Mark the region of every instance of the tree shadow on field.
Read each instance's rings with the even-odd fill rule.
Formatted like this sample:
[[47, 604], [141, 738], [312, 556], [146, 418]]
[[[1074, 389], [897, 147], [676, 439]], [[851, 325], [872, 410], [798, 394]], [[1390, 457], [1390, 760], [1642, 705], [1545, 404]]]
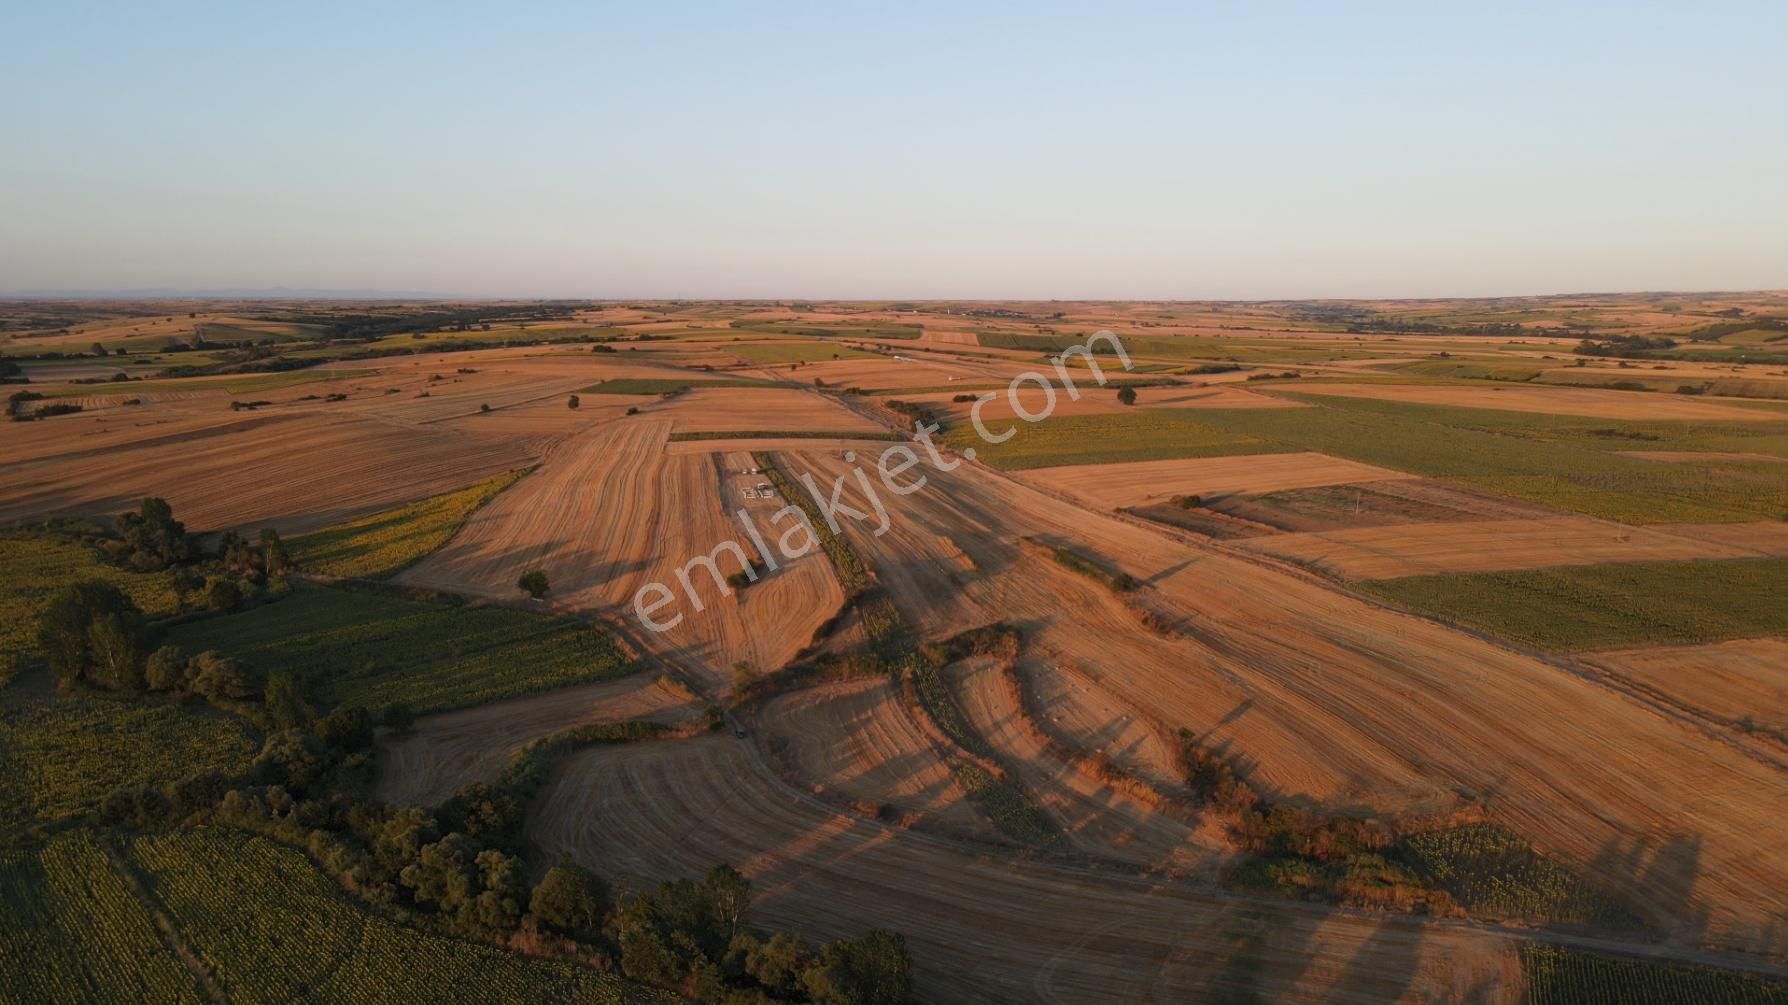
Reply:
[[[1624, 927], [1635, 927], [1635, 923], [1664, 936], [1690, 944], [1699, 943], [1706, 932], [1709, 918], [1708, 907], [1699, 903], [1693, 890], [1700, 875], [1702, 840], [1697, 834], [1675, 833], [1656, 846], [1645, 836], [1618, 836], [1607, 843], [1588, 864], [1588, 879], [1635, 916]], [[1623, 919], [1616, 918], [1607, 923], [1623, 927]]]

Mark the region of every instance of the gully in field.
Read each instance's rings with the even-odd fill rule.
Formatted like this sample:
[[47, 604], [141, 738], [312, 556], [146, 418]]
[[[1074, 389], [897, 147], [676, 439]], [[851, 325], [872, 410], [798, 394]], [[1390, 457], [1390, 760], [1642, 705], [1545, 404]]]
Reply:
[[[843, 534], [842, 518], [872, 525], [874, 537], [884, 535], [891, 526], [890, 514], [867, 471], [856, 465], [856, 453], [847, 450], [843, 459], [853, 467], [833, 480], [829, 493], [808, 473], [800, 476], [814, 509], [833, 534]], [[818, 546], [818, 535], [806, 508], [792, 502], [768, 518], [769, 531], [777, 536], [775, 549], [768, 545], [765, 533], [746, 508], [735, 514], [763, 563], [765, 574], [779, 570], [782, 561], [793, 561]], [[946, 458], [933, 439], [939, 425], [916, 421], [912, 439], [924, 449], [924, 457], [905, 442], [888, 447], [876, 458], [875, 469], [881, 485], [895, 495], [906, 496], [923, 488], [929, 481], [928, 474], [905, 480], [924, 461], [943, 473], [956, 469], [962, 461]], [[729, 579], [742, 574], [747, 582], [756, 582], [761, 572], [738, 540], [729, 539], [684, 563], [675, 574], [688, 605], [698, 614], [707, 609], [693, 578], [696, 568], [706, 570], [720, 596], [730, 596], [734, 591]], [[1028, 423], [1038, 422], [1052, 414], [1056, 404], [1056, 381], [1034, 370], [1015, 376], [1005, 390], [1014, 415]], [[1101, 387], [1108, 381], [1092, 347], [1103, 340], [1127, 370], [1134, 368], [1120, 340], [1109, 331], [1098, 331], [1083, 345], [1070, 346], [1051, 360], [1057, 379], [1072, 401], [1081, 396], [1066, 364], [1071, 357], [1081, 357]], [[683, 611], [667, 612], [677, 601], [677, 593], [661, 581], [644, 584], [633, 597], [633, 613], [644, 627], [659, 633], [673, 629], [687, 617]], [[1015, 425], [997, 434], [988, 429], [981, 416], [983, 405], [999, 396], [997, 391], [979, 397], [971, 410], [971, 423], [984, 442], [997, 445], [1017, 433]], [[1020, 400], [1018, 390], [1027, 384], [1037, 385], [1046, 395], [1042, 409], [1032, 412]], [[867, 512], [845, 498], [852, 476]], [[719, 565], [722, 555], [729, 555], [737, 571], [724, 575]], [[964, 459], [973, 460], [976, 449], [967, 446], [961, 453]]]

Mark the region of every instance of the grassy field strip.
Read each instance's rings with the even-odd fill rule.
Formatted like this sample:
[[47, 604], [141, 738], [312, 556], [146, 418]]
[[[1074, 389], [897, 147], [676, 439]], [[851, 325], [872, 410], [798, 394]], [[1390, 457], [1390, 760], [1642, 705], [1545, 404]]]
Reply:
[[1534, 648], [1563, 652], [1652, 644], [1687, 644], [1788, 634], [1788, 559], [1766, 558], [1669, 562], [1627, 563], [1468, 574], [1446, 574], [1360, 582], [1355, 587], [1375, 597], [1400, 604], [1427, 616], [1463, 625]]
[[340, 578], [384, 578], [395, 574], [447, 543], [474, 511], [529, 472], [517, 469], [471, 486], [295, 538], [286, 543], [292, 560], [305, 572]]
[[418, 712], [437, 712], [623, 675], [635, 667], [607, 633], [577, 622], [495, 606], [455, 606], [317, 586], [301, 586], [287, 599], [239, 614], [187, 623], [171, 632], [171, 640], [191, 652], [214, 650], [230, 653], [262, 673], [285, 670], [327, 686], [338, 702], [376, 707], [398, 700]]

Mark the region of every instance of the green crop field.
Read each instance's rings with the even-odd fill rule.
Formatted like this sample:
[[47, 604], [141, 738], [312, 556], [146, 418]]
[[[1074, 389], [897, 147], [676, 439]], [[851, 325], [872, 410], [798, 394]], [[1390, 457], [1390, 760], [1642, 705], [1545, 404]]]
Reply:
[[244, 770], [260, 746], [240, 720], [210, 710], [191, 708], [158, 696], [127, 700], [100, 694], [32, 695], [16, 687], [0, 694], [0, 806], [7, 824], [53, 819], [90, 810], [115, 789], [142, 784], [162, 785], [211, 768], [230, 773]]
[[0, 534], [0, 686], [4, 686], [18, 668], [37, 658], [37, 618], [55, 594], [68, 585], [87, 580], [101, 580], [120, 587], [145, 611], [154, 614], [172, 613], [175, 601], [168, 573], [150, 574], [127, 572], [102, 564], [85, 544], [47, 534], [16, 532]]
[[1540, 363], [1528, 364], [1501, 359], [1490, 358], [1477, 360], [1428, 360], [1375, 367], [1400, 373], [1428, 377], [1450, 377], [1468, 379], [1524, 382], [1534, 380], [1544, 372], [1544, 365]]
[[579, 393], [635, 395], [660, 395], [701, 387], [770, 387], [774, 385], [758, 380], [740, 379], [672, 378], [668, 379], [646, 378], [617, 378], [603, 381], [597, 384], [580, 389]]
[[1527, 985], [1526, 1001], [1534, 1005], [1624, 1005], [1631, 1002], [1652, 1005], [1783, 1005], [1788, 1002], [1788, 982], [1736, 971], [1693, 965], [1663, 963], [1626, 957], [1599, 954], [1561, 947], [1530, 944], [1522, 948], [1521, 961]]
[[[1120, 337], [1125, 350], [1133, 359], [1200, 360], [1263, 363], [1305, 363], [1370, 358], [1376, 353], [1344, 343], [1204, 337], [1129, 336]], [[976, 334], [979, 344], [986, 347], [1035, 351], [1041, 353], [1058, 353], [1072, 346], [1085, 346], [1091, 333], [1068, 335], [1039, 335], [984, 332]], [[1108, 344], [1101, 340], [1097, 347], [1102, 355], [1110, 355]]]
[[417, 712], [441, 711], [625, 674], [634, 668], [608, 635], [583, 623], [495, 606], [454, 606], [302, 584], [286, 599], [238, 614], [192, 622], [172, 629], [170, 640], [190, 652], [216, 650], [241, 660], [258, 673], [286, 670], [326, 687], [337, 702], [374, 708], [401, 701]]
[[[942, 439], [956, 449], [974, 448], [976, 458], [997, 467], [1012, 470], [1051, 466], [1282, 452], [1297, 448], [1276, 445], [1261, 437], [1228, 431], [1203, 421], [1204, 411], [1153, 409], [1111, 413], [1052, 417], [1035, 424], [1011, 420], [1017, 432], [1001, 444], [987, 443], [968, 421], [953, 424]], [[1004, 423], [988, 422], [989, 430], [997, 435], [1006, 431]]]
[[1688, 644], [1788, 633], [1788, 559], [1735, 559], [1727, 560], [1608, 564], [1470, 574], [1444, 574], [1362, 582], [1355, 587], [1428, 615], [1545, 650], [1572, 651], [1656, 643]]
[[[1203, 409], [1190, 422], [1276, 445], [1275, 449], [1316, 451], [1421, 475], [1452, 480], [1479, 489], [1603, 518], [1633, 523], [1757, 521], [1782, 519], [1788, 512], [1788, 464], [1731, 462], [1665, 463], [1625, 456], [1618, 451], [1645, 450], [1756, 452], [1788, 457], [1788, 423], [1781, 414], [1759, 408], [1756, 423], [1634, 422], [1380, 401], [1370, 399], [1291, 395], [1317, 405], [1308, 409]], [[1112, 442], [1122, 444], [1123, 423], [1119, 423]], [[1147, 421], [1124, 415], [1131, 425]], [[1046, 427], [1075, 420], [1057, 418]]]
[[768, 364], [825, 361], [836, 359], [854, 359], [885, 358], [878, 354], [864, 351], [841, 345], [834, 345], [816, 341], [797, 342], [745, 342], [728, 345], [727, 351], [752, 362]]
[[523, 476], [526, 471], [513, 471], [462, 489], [298, 537], [287, 543], [291, 559], [304, 571], [329, 576], [349, 578], [379, 578], [390, 576], [439, 548], [449, 540], [471, 513]]
[[129, 851], [161, 902], [230, 998], [240, 1002], [284, 1002], [300, 1000], [348, 1003], [515, 1000], [590, 1003], [677, 1000], [642, 990], [594, 969], [535, 959], [491, 946], [437, 936], [400, 925], [356, 907], [303, 853], [259, 837], [217, 827], [136, 838]]
[[58, 834], [39, 847], [0, 851], [0, 907], [7, 919], [0, 927], [0, 1003], [46, 1003], [128, 1001], [151, 1003], [198, 1003], [202, 1000], [198, 983], [160, 938], [149, 910], [129, 892], [91, 832], [80, 830]]

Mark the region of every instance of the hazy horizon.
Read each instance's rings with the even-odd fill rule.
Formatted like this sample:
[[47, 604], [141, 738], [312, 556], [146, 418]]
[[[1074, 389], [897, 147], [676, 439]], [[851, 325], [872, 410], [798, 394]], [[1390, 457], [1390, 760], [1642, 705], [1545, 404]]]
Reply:
[[916, 299], [1415, 299], [1615, 292], [1788, 289], [1788, 139], [1775, 124], [1788, 72], [1771, 47], [1788, 27], [1788, 7], [1761, 3], [1556, 10], [1541, 5], [1453, 7], [1379, 3], [1360, 8], [1130, 5], [1120, 10], [919, 6], [889, 12], [791, 4], [771, 9], [584, 7], [245, 10], [227, 6], [14, 8], [0, 17], [19, 54], [1, 69], [10, 133], [0, 167], [0, 292], [262, 289], [418, 291], [445, 298]]

